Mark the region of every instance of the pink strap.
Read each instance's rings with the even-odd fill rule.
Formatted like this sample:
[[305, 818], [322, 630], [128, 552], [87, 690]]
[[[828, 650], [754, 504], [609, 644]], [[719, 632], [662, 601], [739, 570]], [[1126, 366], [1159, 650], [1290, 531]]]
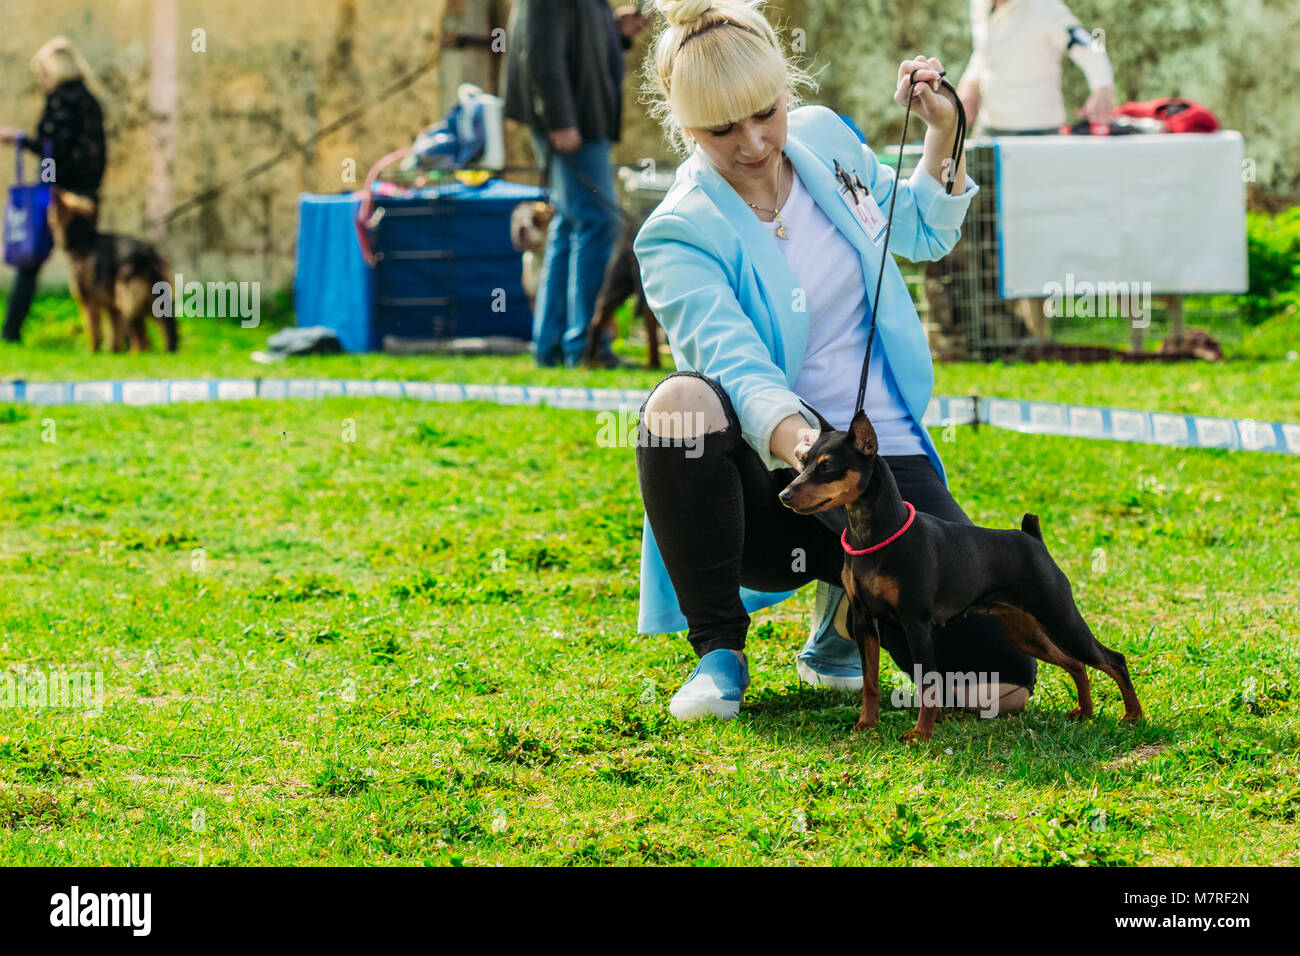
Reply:
[[859, 556], [869, 554], [879, 550], [891, 543], [905, 533], [912, 524], [916, 514], [916, 510], [910, 502], [903, 501], [909, 512], [908, 517], [900, 529], [882, 542], [861, 550], [855, 550], [850, 547], [847, 540], [847, 528], [842, 532], [841, 543], [846, 553]]

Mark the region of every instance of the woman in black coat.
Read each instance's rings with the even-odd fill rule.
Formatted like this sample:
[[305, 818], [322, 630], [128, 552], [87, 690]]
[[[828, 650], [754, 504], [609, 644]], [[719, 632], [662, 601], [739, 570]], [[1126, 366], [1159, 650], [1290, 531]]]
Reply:
[[[0, 127], [0, 142], [16, 142], [23, 136], [22, 145], [36, 155], [38, 163], [45, 157], [47, 144], [53, 163], [53, 181], [59, 188], [88, 198], [97, 205], [99, 191], [106, 163], [106, 149], [102, 112], [99, 102], [87, 87], [88, 69], [82, 56], [65, 37], [55, 37], [43, 46], [32, 60], [32, 68], [48, 97], [35, 134], [29, 137], [14, 127]], [[40, 264], [18, 270], [10, 292], [2, 336], [5, 341], [19, 342], [21, 326], [33, 300]]]

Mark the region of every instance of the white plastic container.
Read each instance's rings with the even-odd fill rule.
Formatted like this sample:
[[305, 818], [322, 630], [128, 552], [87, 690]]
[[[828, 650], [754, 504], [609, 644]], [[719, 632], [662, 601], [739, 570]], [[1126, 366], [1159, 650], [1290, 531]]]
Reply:
[[463, 107], [460, 134], [465, 139], [472, 139], [474, 135], [473, 124], [475, 114], [481, 110], [485, 140], [484, 152], [480, 158], [472, 163], [473, 168], [499, 170], [505, 166], [505, 146], [503, 124], [503, 102], [499, 97], [486, 93], [474, 84], [464, 83], [458, 87], [458, 98]]

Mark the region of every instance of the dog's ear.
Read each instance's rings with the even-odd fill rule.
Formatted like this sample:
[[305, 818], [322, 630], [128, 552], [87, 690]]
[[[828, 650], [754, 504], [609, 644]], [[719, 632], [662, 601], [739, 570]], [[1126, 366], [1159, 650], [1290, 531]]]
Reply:
[[801, 399], [800, 400], [804, 407], [810, 411], [819, 423], [820, 431], [823, 433], [836, 431], [836, 429], [831, 425], [821, 416], [819, 412], [806, 402]]
[[865, 412], [860, 410], [856, 414], [850, 426], [850, 433], [855, 447], [864, 454], [873, 455], [877, 453], [878, 449], [877, 437], [873, 427]]

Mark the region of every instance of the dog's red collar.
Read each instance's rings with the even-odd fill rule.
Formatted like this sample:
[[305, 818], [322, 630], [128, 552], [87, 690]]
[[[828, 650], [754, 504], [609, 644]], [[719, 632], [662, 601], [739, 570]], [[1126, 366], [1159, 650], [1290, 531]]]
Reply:
[[916, 510], [910, 502], [903, 501], [909, 512], [908, 517], [900, 529], [883, 541], [861, 550], [852, 549], [848, 544], [847, 535], [847, 528], [842, 532], [841, 543], [846, 553], [857, 556], [870, 554], [883, 548], [894, 541], [907, 531], [916, 516]]

